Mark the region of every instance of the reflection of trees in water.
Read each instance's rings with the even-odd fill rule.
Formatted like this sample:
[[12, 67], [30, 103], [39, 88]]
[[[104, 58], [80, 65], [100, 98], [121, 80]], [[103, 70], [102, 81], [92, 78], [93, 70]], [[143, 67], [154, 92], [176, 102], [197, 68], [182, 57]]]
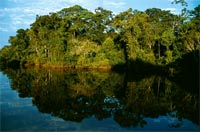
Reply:
[[[94, 115], [97, 119], [101, 120], [108, 117], [113, 117], [115, 121], [119, 123], [122, 127], [127, 127], [131, 126], [135, 127], [139, 125], [142, 127], [147, 123], [144, 118], [147, 117], [155, 118], [162, 115], [167, 115], [178, 118], [180, 121], [184, 118], [188, 119], [198, 124], [198, 97], [192, 95], [179, 88], [178, 86], [167, 79], [159, 76], [153, 76], [136, 81], [138, 79], [130, 79], [125, 76], [125, 74], [121, 75], [115, 73], [88, 71], [80, 72], [64, 72], [45, 70], [35, 70], [28, 69], [24, 70], [10, 70], [4, 71], [12, 81], [12, 88], [18, 90], [20, 97], [33, 97], [33, 104], [37, 106], [40, 112], [51, 113], [52, 115], [60, 117], [66, 120], [75, 121], [79, 122], [86, 118], [90, 117]], [[170, 124], [171, 127], [179, 127], [180, 123], [176, 124]]]

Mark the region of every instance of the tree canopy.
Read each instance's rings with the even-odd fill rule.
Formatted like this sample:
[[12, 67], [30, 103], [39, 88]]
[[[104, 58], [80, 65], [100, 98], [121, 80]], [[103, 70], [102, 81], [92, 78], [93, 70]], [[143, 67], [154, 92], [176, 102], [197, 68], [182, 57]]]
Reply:
[[125, 64], [129, 65], [131, 61], [140, 60], [146, 63], [149, 63], [155, 65], [167, 65], [174, 62], [185, 54], [198, 50], [200, 50], [200, 25], [199, 21], [200, 13], [200, 4], [194, 10], [188, 11], [188, 15], [177, 15], [167, 11], [156, 8], [151, 8], [144, 11], [132, 10], [131, 8], [125, 11], [115, 15], [110, 11], [99, 7], [93, 12], [89, 11], [78, 5], [76, 5], [68, 8], [65, 8], [60, 11], [46, 15], [40, 16], [37, 15], [34, 23], [32, 23], [29, 29], [19, 29], [16, 36], [11, 36], [9, 40], [11, 46], [6, 46], [0, 50], [0, 60], [6, 62], [6, 63], [19, 62], [19, 64], [34, 65], [46, 65], [78, 67], [112, 67], [119, 64], [121, 65]]

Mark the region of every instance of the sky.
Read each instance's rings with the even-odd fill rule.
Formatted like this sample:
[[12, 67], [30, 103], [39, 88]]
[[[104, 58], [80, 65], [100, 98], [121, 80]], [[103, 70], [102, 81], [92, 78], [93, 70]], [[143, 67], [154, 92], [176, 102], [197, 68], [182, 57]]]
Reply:
[[[0, 49], [4, 46], [9, 44], [8, 42], [9, 36], [13, 36], [16, 35], [16, 31], [21, 28], [26, 29], [26, 28], [30, 28], [30, 24], [34, 22], [36, 17], [36, 15], [42, 15], [49, 14], [49, 12], [56, 12], [64, 8], [69, 7], [75, 5], [79, 5], [91, 11], [93, 11], [98, 7], [102, 7], [105, 9], [110, 10], [115, 14], [117, 14], [128, 9], [129, 8], [140, 10], [140, 11], [144, 11], [149, 8], [159, 8], [163, 10], [169, 10], [173, 13], [178, 13], [180, 12], [182, 8], [180, 5], [172, 4], [170, 3], [174, 0], [0, 0]], [[200, 0], [185, 0], [188, 4], [188, 9], [191, 10], [198, 6], [200, 4]]]

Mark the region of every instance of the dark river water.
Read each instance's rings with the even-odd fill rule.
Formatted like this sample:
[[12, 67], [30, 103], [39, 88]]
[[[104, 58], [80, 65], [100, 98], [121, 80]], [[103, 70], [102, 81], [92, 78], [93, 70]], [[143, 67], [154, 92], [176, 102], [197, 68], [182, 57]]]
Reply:
[[184, 89], [177, 83], [168, 78], [162, 76], [156, 75], [141, 76], [137, 75], [128, 75], [125, 73], [105, 72], [89, 71], [65, 71], [37, 69], [19, 69], [17, 70], [5, 69], [0, 72], [0, 87], [1, 131], [147, 131], [199, 131], [199, 94], [194, 92], [193, 88]]

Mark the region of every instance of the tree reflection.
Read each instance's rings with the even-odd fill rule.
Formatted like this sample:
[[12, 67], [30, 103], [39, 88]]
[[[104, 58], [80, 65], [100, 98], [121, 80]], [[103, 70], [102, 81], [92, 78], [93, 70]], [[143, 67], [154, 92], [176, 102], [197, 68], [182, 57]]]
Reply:
[[[14, 70], [8, 69], [3, 71], [5, 72], [11, 80], [12, 84], [12, 88], [18, 91], [20, 97], [32, 97], [33, 101], [33, 104], [37, 106], [40, 112], [53, 114], [53, 116], [57, 116], [66, 120], [80, 122], [84, 119], [93, 116], [100, 120], [113, 117], [113, 119], [123, 127], [137, 126], [144, 127], [147, 123], [145, 117], [155, 118], [161, 116], [165, 116], [165, 115], [178, 118], [179, 120], [186, 119], [190, 120], [194, 123], [198, 124], [198, 116], [199, 118], [198, 106], [199, 102], [198, 97], [181, 89], [178, 85], [164, 77], [156, 76], [147, 77], [139, 80], [137, 79], [127, 77], [126, 74], [118, 74], [113, 72], [81, 71], [61, 71], [38, 69], [26, 69]], [[175, 123], [173, 124], [169, 124], [170, 127], [180, 127], [182, 123]]]

